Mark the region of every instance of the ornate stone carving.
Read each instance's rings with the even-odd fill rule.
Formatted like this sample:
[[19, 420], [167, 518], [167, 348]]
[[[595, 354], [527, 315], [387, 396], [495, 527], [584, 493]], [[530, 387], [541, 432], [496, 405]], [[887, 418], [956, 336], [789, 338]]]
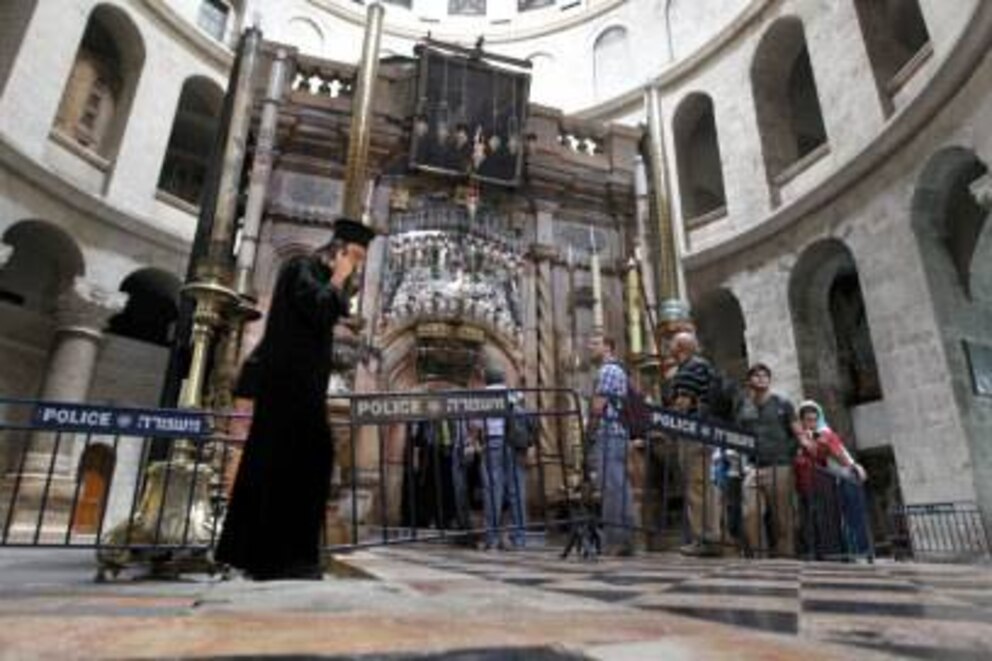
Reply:
[[76, 277], [72, 286], [61, 293], [56, 301], [55, 312], [58, 330], [86, 330], [96, 333], [101, 333], [111, 316], [121, 311], [127, 302], [128, 294], [116, 291], [109, 291], [81, 277]]

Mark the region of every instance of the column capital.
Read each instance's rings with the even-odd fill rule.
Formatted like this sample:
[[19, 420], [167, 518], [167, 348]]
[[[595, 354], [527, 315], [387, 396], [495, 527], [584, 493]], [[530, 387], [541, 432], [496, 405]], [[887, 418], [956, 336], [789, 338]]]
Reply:
[[58, 331], [79, 331], [99, 335], [103, 330], [110, 317], [122, 310], [128, 298], [128, 293], [109, 291], [81, 277], [76, 277], [72, 285], [61, 293], [56, 301], [55, 314]]
[[974, 180], [969, 186], [971, 194], [979, 206], [986, 210], [992, 210], [992, 174], [988, 173]]

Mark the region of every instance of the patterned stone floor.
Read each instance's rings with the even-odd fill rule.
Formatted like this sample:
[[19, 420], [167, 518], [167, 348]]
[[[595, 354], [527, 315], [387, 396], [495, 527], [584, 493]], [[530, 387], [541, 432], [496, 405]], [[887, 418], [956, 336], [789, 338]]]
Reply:
[[142, 577], [137, 570], [108, 583], [94, 583], [95, 565], [92, 550], [0, 549], [0, 659], [150, 658], [249, 659], [316, 658], [338, 661], [465, 661], [587, 659], [626, 661], [645, 659], [843, 659], [922, 658], [955, 660], [992, 658], [992, 571], [989, 567], [879, 563], [874, 566], [723, 559], [693, 560], [663, 554], [594, 562], [560, 561], [553, 549], [506, 553], [423, 546], [359, 551], [338, 559], [348, 569], [323, 581], [286, 581], [263, 583], [193, 574], [174, 581]]
[[414, 548], [376, 551], [392, 558], [448, 572], [465, 574], [481, 579], [644, 610], [664, 612], [752, 629], [847, 645], [897, 656], [934, 659], [992, 659], [992, 567], [880, 562], [873, 564], [807, 563], [779, 560], [689, 559], [676, 555], [648, 555], [629, 558], [604, 558], [592, 563], [571, 559], [563, 561], [549, 550], [506, 553]]

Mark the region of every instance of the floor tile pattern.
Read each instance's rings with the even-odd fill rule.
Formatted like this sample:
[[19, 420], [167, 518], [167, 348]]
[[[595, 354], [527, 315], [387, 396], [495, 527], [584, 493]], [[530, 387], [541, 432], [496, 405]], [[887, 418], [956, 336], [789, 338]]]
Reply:
[[435, 569], [526, 588], [648, 610], [655, 610], [754, 629], [853, 646], [899, 657], [949, 660], [992, 658], [992, 567], [894, 563], [881, 560], [872, 565], [832, 563], [803, 563], [785, 560], [691, 559], [675, 555], [653, 554], [627, 558], [602, 558], [593, 562], [559, 558], [548, 549], [506, 553], [446, 549], [442, 554], [435, 549], [420, 547], [377, 551], [391, 557]]

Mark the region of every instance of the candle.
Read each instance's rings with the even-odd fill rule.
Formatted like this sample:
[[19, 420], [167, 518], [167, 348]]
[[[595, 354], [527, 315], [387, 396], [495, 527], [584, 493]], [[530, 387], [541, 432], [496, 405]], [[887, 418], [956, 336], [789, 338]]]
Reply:
[[639, 355], [643, 352], [642, 335], [641, 301], [638, 268], [636, 260], [632, 259], [628, 262], [627, 281], [627, 292], [629, 349], [631, 354]]
[[597, 334], [602, 334], [604, 330], [604, 317], [602, 287], [601, 270], [598, 252], [595, 241], [595, 235], [590, 227], [590, 234], [592, 250], [590, 259], [591, 263], [593, 297], [594, 301], [593, 310], [593, 332]]

